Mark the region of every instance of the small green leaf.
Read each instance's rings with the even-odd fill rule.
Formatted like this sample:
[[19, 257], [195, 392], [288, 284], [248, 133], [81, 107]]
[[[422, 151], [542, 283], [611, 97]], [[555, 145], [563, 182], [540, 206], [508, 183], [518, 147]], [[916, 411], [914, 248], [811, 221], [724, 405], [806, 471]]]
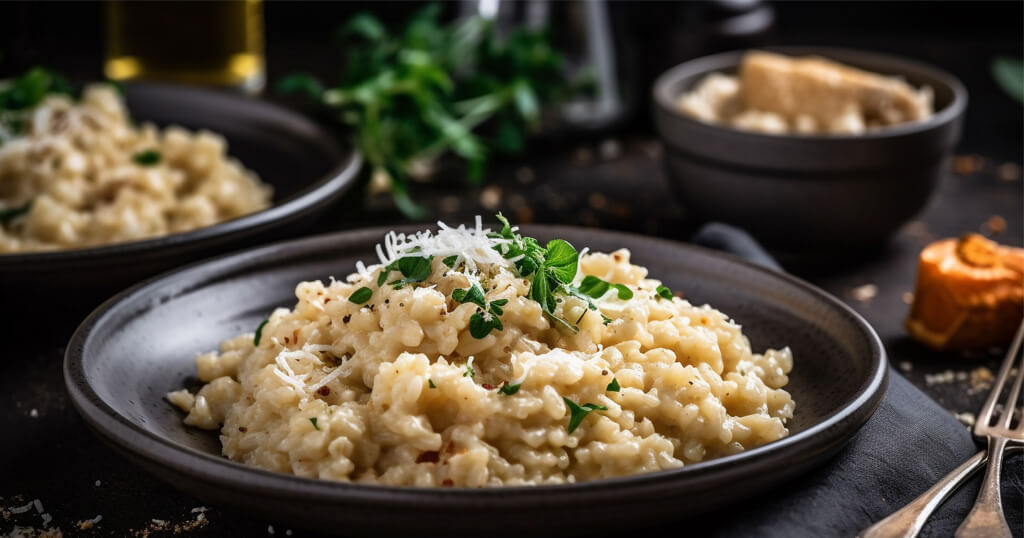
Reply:
[[539, 110], [540, 108], [536, 94], [526, 81], [520, 80], [515, 85], [514, 96], [517, 109], [522, 118], [529, 123], [535, 123], [539, 118]]
[[458, 258], [457, 254], [452, 256], [448, 256], [442, 260], [445, 265], [453, 269]]
[[424, 257], [413, 257], [400, 258], [397, 262], [397, 268], [403, 275], [408, 282], [421, 282], [429, 277], [431, 273], [431, 263], [434, 256]]
[[593, 275], [587, 275], [581, 282], [578, 289], [582, 294], [596, 299], [602, 297], [609, 290], [610, 286], [607, 282]]
[[510, 384], [506, 383], [498, 390], [503, 394], [508, 395], [512, 395], [516, 394], [519, 390], [522, 384]]
[[1020, 102], [1024, 102], [1024, 62], [1018, 59], [1002, 56], [993, 59], [991, 66], [992, 73], [996, 81], [1003, 91], [1013, 98]]
[[620, 392], [621, 387], [620, 386], [616, 378], [613, 377], [613, 378], [612, 382], [607, 385], [606, 390], [606, 391], [615, 392]]
[[603, 320], [603, 324], [606, 326], [610, 324], [613, 320], [603, 314], [601, 314]]
[[22, 206], [0, 210], [0, 223], [5, 223], [28, 213], [31, 209], [33, 201], [29, 201]]
[[474, 284], [469, 289], [457, 289], [452, 291], [452, 298], [461, 303], [472, 303], [477, 305], [481, 308], [486, 308], [485, 297], [483, 292], [480, 287]]
[[388, 32], [382, 23], [374, 16], [368, 13], [360, 13], [351, 18], [341, 29], [339, 33], [341, 37], [348, 37], [357, 36], [369, 42], [374, 43], [384, 40], [387, 36]]
[[470, 333], [474, 338], [479, 339], [485, 338], [493, 329], [503, 330], [503, 326], [499, 318], [490, 314], [479, 311], [471, 316], [469, 325]]
[[466, 371], [463, 375], [463, 377], [468, 377], [472, 378], [475, 377], [475, 371], [472, 367], [467, 364]]
[[[548, 242], [546, 246], [546, 265], [559, 268], [568, 267], [572, 267], [572, 277], [574, 277], [578, 260], [578, 253], [574, 247], [566, 241], [561, 239], [556, 239]], [[561, 280], [566, 283], [570, 282], [573, 279], [569, 278], [569, 280]]]
[[321, 82], [313, 76], [306, 74], [292, 74], [279, 81], [277, 88], [280, 93], [294, 93], [303, 94], [314, 99], [319, 100], [323, 97], [324, 88]]
[[149, 149], [137, 153], [133, 155], [132, 160], [137, 164], [144, 166], [153, 166], [159, 164], [162, 158], [160, 153], [153, 149]]
[[312, 424], [317, 431], [321, 431], [317, 423], [318, 419], [315, 417], [308, 418]]
[[570, 412], [570, 420], [568, 426], [568, 433], [572, 433], [581, 423], [586, 416], [591, 412], [597, 410], [607, 410], [606, 407], [590, 403], [586, 403], [581, 407], [571, 400], [563, 397], [564, 401], [569, 408]]
[[258, 326], [255, 332], [253, 342], [254, 346], [259, 346], [262, 336], [262, 332], [265, 326], [269, 322], [269, 318], [261, 322]]
[[428, 378], [428, 382], [429, 388], [433, 389], [437, 388], [433, 380]]
[[349, 298], [349, 301], [356, 304], [363, 304], [367, 302], [371, 297], [373, 292], [370, 288], [366, 287], [361, 287], [352, 293]]
[[663, 285], [659, 285], [656, 289], [657, 296], [668, 300], [672, 300], [674, 296], [671, 290], [667, 286]]
[[610, 285], [617, 290], [617, 295], [620, 300], [628, 300], [632, 298], [633, 294], [632, 290], [625, 285], [616, 283]]

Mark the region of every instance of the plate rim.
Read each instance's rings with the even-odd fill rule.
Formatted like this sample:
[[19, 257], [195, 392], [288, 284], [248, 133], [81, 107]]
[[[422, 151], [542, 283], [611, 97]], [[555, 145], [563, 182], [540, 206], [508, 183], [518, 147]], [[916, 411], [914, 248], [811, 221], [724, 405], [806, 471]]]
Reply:
[[63, 369], [66, 390], [75, 409], [99, 436], [139, 459], [188, 474], [193, 480], [285, 498], [373, 505], [384, 502], [394, 505], [415, 506], [444, 500], [453, 507], [462, 506], [452, 501], [470, 502], [477, 507], [511, 507], [536, 505], [539, 497], [549, 501], [559, 496], [578, 503], [581, 494], [611, 499], [621, 497], [624, 487], [655, 489], [712, 478], [747, 475], [753, 467], [775, 459], [782, 463], [801, 447], [809, 460], [850, 441], [878, 408], [889, 384], [888, 357], [879, 336], [865, 319], [836, 297], [801, 279], [725, 253], [667, 239], [615, 231], [568, 226], [526, 225], [522, 229], [555, 237], [561, 229], [579, 233], [595, 233], [617, 237], [631, 245], [639, 242], [686, 250], [700, 256], [710, 256], [732, 264], [738, 264], [802, 289], [840, 311], [866, 336], [871, 354], [867, 376], [850, 401], [822, 420], [800, 432], [744, 452], [672, 469], [568, 484], [472, 488], [400, 486], [346, 482], [301, 477], [254, 467], [181, 445], [135, 425], [100, 398], [84, 375], [84, 349], [92, 330], [121, 304], [138, 294], [205, 272], [210, 279], [240, 266], [250, 265], [276, 257], [291, 257], [323, 243], [339, 248], [357, 248], [372, 237], [381, 238], [387, 231], [418, 230], [424, 226], [388, 226], [348, 230], [277, 242], [257, 249], [237, 251], [195, 262], [149, 278], [115, 295], [99, 306], [77, 327], [66, 348]]

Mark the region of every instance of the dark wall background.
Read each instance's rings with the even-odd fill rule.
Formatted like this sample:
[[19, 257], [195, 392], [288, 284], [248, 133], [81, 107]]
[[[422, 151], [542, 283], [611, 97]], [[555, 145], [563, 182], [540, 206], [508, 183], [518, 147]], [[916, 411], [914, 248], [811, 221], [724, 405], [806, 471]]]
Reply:
[[[724, 23], [750, 10], [737, 0], [731, 3], [687, 2], [612, 2], [612, 19], [632, 114], [622, 130], [646, 129], [649, 122], [648, 91], [653, 78], [670, 64], [719, 50], [771, 44], [849, 46], [906, 55], [945, 68], [962, 79], [972, 93], [962, 150], [1021, 161], [1022, 125], [1021, 108], [996, 87], [988, 68], [995, 55], [1022, 56], [1024, 19], [1024, 2], [768, 2], [771, 24], [766, 28], [729, 36], [722, 31]], [[0, 77], [18, 72], [33, 64], [45, 64], [79, 81], [102, 77], [104, 6], [102, 2], [0, 2]], [[308, 71], [328, 78], [338, 70], [339, 55], [329, 44], [331, 35], [342, 20], [359, 10], [370, 9], [387, 21], [399, 21], [423, 4], [411, 2], [281, 2], [264, 4], [269, 89], [281, 75], [296, 70]], [[459, 6], [445, 3], [445, 14], [453, 16]]]

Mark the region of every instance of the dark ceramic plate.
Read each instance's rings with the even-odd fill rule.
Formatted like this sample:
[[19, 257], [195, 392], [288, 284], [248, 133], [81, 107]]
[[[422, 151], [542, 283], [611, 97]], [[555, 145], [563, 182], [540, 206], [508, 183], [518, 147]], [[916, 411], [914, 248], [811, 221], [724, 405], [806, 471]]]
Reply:
[[179, 125], [191, 129], [205, 129], [221, 134], [227, 139], [229, 153], [275, 188], [273, 205], [266, 210], [197, 230], [150, 239], [98, 247], [48, 252], [0, 255], [0, 297], [30, 306], [40, 294], [59, 295], [64, 302], [96, 297], [90, 308], [106, 297], [144, 278], [188, 262], [276, 238], [297, 230], [336, 201], [353, 183], [361, 162], [360, 156], [350, 145], [301, 115], [267, 102], [214, 91], [183, 87], [145, 84], [127, 86], [126, 102], [133, 119], [162, 125]]
[[[295, 305], [294, 287], [297, 281], [343, 277], [354, 270], [354, 261], [375, 259], [372, 248], [387, 230], [373, 229], [320, 236], [226, 256], [163, 275], [112, 298], [82, 323], [70, 342], [65, 359], [65, 380], [72, 402], [91, 427], [117, 451], [159, 477], [206, 502], [234, 506], [289, 525], [333, 532], [436, 533], [468, 535], [568, 531], [575, 533], [654, 524], [695, 514], [742, 499], [808, 470], [839, 450], [873, 413], [887, 385], [885, 353], [876, 334], [864, 320], [833, 297], [801, 281], [725, 255], [678, 243], [619, 233], [574, 228], [527, 226], [524, 231], [541, 239], [560, 237], [602, 252], [629, 246], [636, 262], [699, 305], [706, 301], [737, 319], [756, 350], [787, 345], [794, 351], [795, 365], [788, 388], [798, 405], [788, 438], [740, 454], [668, 471], [571, 485], [473, 489], [423, 489], [349, 484], [301, 478], [257, 469], [223, 459], [216, 434], [184, 427], [181, 414], [162, 397], [195, 376], [194, 354], [215, 348], [222, 339], [253, 329], [274, 307]], [[609, 508], [615, 517], [600, 517]]]

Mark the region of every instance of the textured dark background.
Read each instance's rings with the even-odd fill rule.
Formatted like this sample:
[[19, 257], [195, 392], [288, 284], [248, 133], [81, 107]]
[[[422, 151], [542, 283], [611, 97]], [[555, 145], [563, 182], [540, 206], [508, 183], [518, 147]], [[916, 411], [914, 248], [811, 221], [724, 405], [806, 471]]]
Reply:
[[[977, 411], [986, 393], [969, 387], [968, 372], [982, 366], [995, 370], [1000, 359], [995, 353], [969, 357], [929, 352], [907, 338], [901, 324], [909, 308], [903, 295], [913, 289], [917, 253], [928, 241], [976, 230], [1018, 247], [1022, 242], [1022, 107], [997, 89], [988, 69], [994, 55], [1021, 56], [1024, 2], [856, 3], [772, 3], [775, 19], [770, 31], [729, 39], [713, 31], [716, 24], [735, 14], [708, 3], [612, 3], [632, 115], [610, 131], [564, 134], [532, 146], [522, 158], [495, 163], [484, 187], [467, 187], [457, 174], [443, 175], [432, 184], [418, 186], [417, 196], [445, 220], [459, 221], [500, 209], [518, 220], [606, 227], [686, 240], [695, 227], [669, 193], [658, 160], [660, 148], [651, 130], [647, 96], [651, 80], [664, 68], [683, 60], [719, 50], [767, 44], [848, 46], [905, 55], [942, 67], [964, 80], [971, 97], [959, 156], [926, 210], [885, 247], [834, 267], [786, 267], [842, 298], [865, 316], [882, 336], [894, 365], [949, 412]], [[5, 431], [0, 452], [0, 535], [20, 526], [43, 528], [35, 509], [17, 515], [5, 510], [38, 498], [65, 534], [128, 535], [161, 526], [151, 519], [166, 520], [170, 527], [195, 522], [197, 502], [133, 468], [92, 436], [67, 404], [61, 377], [62, 349], [77, 319], [62, 319], [58, 304], [52, 321], [57, 328], [44, 339], [11, 330], [18, 311], [0, 308], [0, 336], [6, 345], [0, 367], [0, 416]], [[103, 6], [97, 3], [0, 3], [0, 78], [43, 63], [81, 82], [101, 77]], [[299, 69], [327, 77], [337, 70], [337, 54], [323, 45], [341, 20], [358, 9], [370, 7], [386, 20], [400, 20], [418, 5], [403, 3], [314, 3], [276, 2], [265, 5], [269, 88], [283, 74]], [[359, 193], [350, 193], [345, 208], [323, 222], [318, 232], [400, 220], [385, 199], [366, 204]], [[208, 525], [194, 529], [198, 535], [265, 535], [271, 522], [211, 507]], [[105, 519], [90, 532], [79, 531], [74, 523], [102, 514]], [[996, 234], [983, 223], [995, 215], [1006, 219], [1008, 229]], [[874, 285], [878, 292], [870, 298], [852, 291], [865, 285]], [[974, 495], [974, 483], [961, 494]]]

